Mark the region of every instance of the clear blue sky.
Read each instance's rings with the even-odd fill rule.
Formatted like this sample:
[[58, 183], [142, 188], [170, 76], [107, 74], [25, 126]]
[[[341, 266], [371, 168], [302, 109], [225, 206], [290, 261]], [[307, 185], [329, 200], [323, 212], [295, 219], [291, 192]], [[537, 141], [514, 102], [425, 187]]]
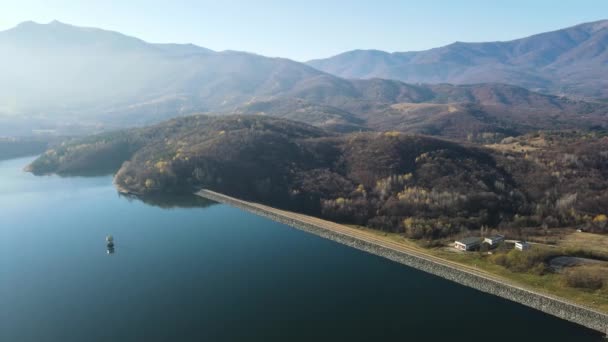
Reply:
[[393, 51], [421, 50], [448, 44], [455, 41], [482, 41], [507, 40], [574, 25], [578, 23], [608, 18], [608, 0], [420, 0], [372, 0], [366, 1], [350, 0], [305, 0], [301, 1], [259, 0], [176, 0], [172, 1], [140, 0], [3, 0], [0, 9], [0, 31], [27, 20], [45, 23], [54, 19], [75, 25], [98, 27], [117, 31], [153, 42], [192, 43], [216, 50], [242, 50], [270, 56], [288, 57], [299, 61], [330, 56], [348, 50], [360, 48]]

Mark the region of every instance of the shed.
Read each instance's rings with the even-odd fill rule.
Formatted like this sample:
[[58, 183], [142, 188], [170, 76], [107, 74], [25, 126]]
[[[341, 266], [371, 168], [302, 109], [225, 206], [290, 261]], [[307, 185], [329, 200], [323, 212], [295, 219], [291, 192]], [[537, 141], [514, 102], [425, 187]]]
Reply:
[[454, 247], [459, 250], [468, 251], [473, 250], [479, 247], [481, 243], [481, 241], [479, 237], [468, 237], [466, 238], [460, 239], [455, 241]]
[[496, 246], [505, 240], [505, 237], [502, 235], [495, 235], [488, 237], [484, 238], [484, 242], [489, 244], [491, 247], [495, 247]]

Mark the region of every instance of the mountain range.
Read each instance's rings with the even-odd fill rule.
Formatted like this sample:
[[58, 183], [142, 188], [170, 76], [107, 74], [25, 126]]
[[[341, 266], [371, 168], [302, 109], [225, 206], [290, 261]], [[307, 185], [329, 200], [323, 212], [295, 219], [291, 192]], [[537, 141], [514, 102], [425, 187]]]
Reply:
[[[0, 127], [0, 134], [13, 134], [20, 129], [56, 129], [73, 132], [142, 125], [195, 113], [268, 115], [300, 121], [336, 131], [392, 130], [437, 135], [458, 139], [484, 134], [515, 135], [538, 129], [607, 127], [608, 103], [594, 100], [538, 93], [510, 83], [518, 83], [486, 66], [486, 74], [496, 74], [496, 79], [481, 83], [457, 85], [432, 83], [443, 79], [430, 79], [428, 84], [409, 84], [401, 81], [373, 77], [372, 72], [354, 75], [370, 79], [350, 79], [333, 75], [337, 71], [322, 66], [341, 64], [338, 60], [305, 64], [282, 58], [271, 58], [239, 51], [215, 51], [189, 44], [153, 44], [115, 32], [74, 26], [55, 21], [48, 24], [25, 22], [12, 29], [0, 32], [0, 53], [4, 57], [0, 67]], [[583, 69], [584, 61], [600, 63], [587, 65], [595, 76], [583, 79], [604, 84], [605, 50], [600, 44], [606, 32], [606, 22], [597, 22], [565, 30], [567, 37], [594, 37], [596, 54], [579, 47], [586, 59], [572, 57], [572, 65]], [[533, 41], [508, 48], [538, 65], [537, 70], [560, 45], [556, 32], [529, 38]], [[472, 65], [473, 59], [470, 53], [449, 53], [446, 46], [425, 57], [406, 54], [409, 61], [431, 65], [432, 70], [451, 69], [458, 55], [462, 64]], [[448, 68], [432, 64], [452, 59]], [[476, 51], [491, 51], [484, 44], [478, 44]], [[564, 51], [559, 59], [564, 66], [568, 59]], [[377, 63], [371, 60], [359, 65], [371, 67]], [[516, 65], [518, 59], [512, 56], [508, 65]], [[391, 72], [380, 76], [399, 77]]]
[[424, 51], [391, 53], [375, 50], [357, 50], [346, 52], [330, 58], [309, 61], [308, 64], [320, 70], [345, 78], [382, 78], [395, 79], [412, 83], [446, 83], [462, 84], [496, 82], [518, 85], [532, 90], [557, 94], [566, 94], [587, 97], [608, 97], [608, 24], [608, 20], [602, 20], [505, 42], [493, 42], [471, 43], [458, 42], [445, 46]]

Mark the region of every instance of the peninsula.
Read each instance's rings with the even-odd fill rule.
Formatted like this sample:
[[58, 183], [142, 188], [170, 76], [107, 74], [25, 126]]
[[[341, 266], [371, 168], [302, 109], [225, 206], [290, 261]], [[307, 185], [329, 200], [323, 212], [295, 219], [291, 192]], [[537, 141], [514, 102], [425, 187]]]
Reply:
[[[394, 131], [338, 133], [294, 121], [259, 115], [239, 115], [219, 117], [200, 115], [175, 119], [153, 126], [109, 133], [74, 140], [54, 146], [28, 167], [33, 173], [86, 174], [99, 170], [115, 172], [114, 183], [122, 191], [145, 198], [149, 195], [195, 192], [202, 188], [230, 196], [288, 211], [292, 215], [306, 215], [306, 221], [325, 219], [323, 226], [340, 227], [340, 234], [348, 230], [351, 238], [365, 236], [367, 242], [396, 247], [402, 252], [418, 253], [427, 270], [434, 268], [428, 260], [437, 261], [443, 269], [466, 269], [464, 284], [520, 302], [605, 332], [604, 314], [608, 311], [608, 254], [604, 245], [608, 222], [605, 215], [608, 157], [605, 153], [608, 139], [603, 132], [577, 131], [546, 131], [506, 138], [498, 142], [484, 144], [452, 141], [430, 136], [406, 134]], [[493, 235], [503, 236], [508, 240], [526, 241], [527, 251], [516, 250], [514, 243], [480, 244], [475, 251], [457, 251], [453, 246], [455, 240], [470, 237], [488, 237]], [[349, 245], [360, 246], [360, 240], [350, 240]]]

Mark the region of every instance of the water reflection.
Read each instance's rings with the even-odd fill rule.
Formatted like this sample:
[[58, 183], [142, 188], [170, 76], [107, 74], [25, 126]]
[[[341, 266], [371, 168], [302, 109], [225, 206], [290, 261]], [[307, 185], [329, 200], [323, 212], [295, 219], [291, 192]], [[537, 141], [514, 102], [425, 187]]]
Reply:
[[141, 201], [146, 204], [164, 209], [187, 208], [205, 208], [219, 203], [191, 194], [170, 194], [156, 195], [140, 196], [129, 194], [125, 194], [119, 193], [119, 197], [125, 198], [129, 201]]

